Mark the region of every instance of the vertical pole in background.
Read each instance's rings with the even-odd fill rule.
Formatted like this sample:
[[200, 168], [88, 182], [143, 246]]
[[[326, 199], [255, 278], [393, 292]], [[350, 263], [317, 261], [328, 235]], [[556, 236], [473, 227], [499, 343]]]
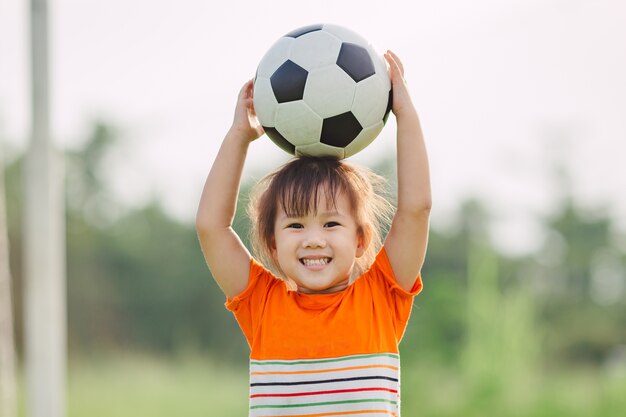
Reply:
[[24, 270], [24, 291], [26, 386], [26, 404], [28, 417], [63, 417], [66, 412], [66, 340], [65, 241], [64, 194], [61, 156], [53, 147], [50, 131], [49, 56], [48, 15], [48, 0], [31, 0], [30, 17], [32, 89], [32, 136], [26, 159], [25, 177]]
[[6, 208], [6, 198], [4, 178], [4, 156], [2, 146], [0, 142], [0, 417], [17, 417], [15, 357], [15, 346], [14, 337], [12, 292], [11, 277], [9, 262], [8, 226]]

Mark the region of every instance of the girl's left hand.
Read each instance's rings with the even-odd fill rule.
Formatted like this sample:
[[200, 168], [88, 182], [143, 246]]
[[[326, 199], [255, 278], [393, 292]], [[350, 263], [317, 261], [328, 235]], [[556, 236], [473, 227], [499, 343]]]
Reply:
[[396, 117], [403, 114], [407, 109], [412, 109], [413, 105], [404, 75], [404, 68], [398, 56], [390, 50], [389, 50], [383, 55], [389, 66], [389, 72], [392, 86], [393, 96], [392, 110]]

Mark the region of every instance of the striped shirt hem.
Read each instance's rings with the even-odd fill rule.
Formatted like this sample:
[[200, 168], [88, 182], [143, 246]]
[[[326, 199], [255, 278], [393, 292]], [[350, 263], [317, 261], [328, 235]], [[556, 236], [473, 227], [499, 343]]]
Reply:
[[283, 417], [296, 416], [301, 417], [354, 415], [363, 416], [399, 416], [399, 374], [400, 370], [399, 355], [392, 353], [382, 353], [310, 360], [250, 360], [250, 417]]

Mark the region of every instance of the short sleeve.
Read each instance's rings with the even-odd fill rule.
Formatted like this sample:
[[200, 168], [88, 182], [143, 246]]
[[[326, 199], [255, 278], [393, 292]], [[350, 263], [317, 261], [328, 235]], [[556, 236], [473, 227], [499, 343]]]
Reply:
[[370, 281], [373, 288], [373, 295], [376, 303], [385, 303], [393, 316], [396, 337], [398, 344], [402, 338], [411, 313], [414, 297], [421, 292], [423, 286], [420, 273], [416, 278], [415, 283], [409, 293], [397, 284], [391, 265], [384, 247], [383, 247], [376, 257], [376, 258], [370, 269], [360, 279], [364, 278]]
[[398, 285], [385, 249], [384, 246], [378, 254], [371, 269], [374, 269], [376, 273], [381, 275], [386, 282], [390, 290], [398, 293], [398, 296], [404, 296], [413, 297], [419, 294], [423, 287], [422, 279], [421, 278], [421, 273], [416, 276], [413, 286], [410, 292], [408, 292]]
[[272, 286], [282, 283], [271, 272], [266, 269], [254, 259], [251, 258], [249, 279], [247, 287], [244, 291], [232, 299], [228, 298], [225, 303], [225, 307], [233, 313], [250, 346], [252, 345], [255, 331], [258, 328], [268, 296]]

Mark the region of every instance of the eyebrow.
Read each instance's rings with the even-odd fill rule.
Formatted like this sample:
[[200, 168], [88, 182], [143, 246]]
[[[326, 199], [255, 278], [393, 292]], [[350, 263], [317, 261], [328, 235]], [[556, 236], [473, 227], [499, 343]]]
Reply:
[[[323, 217], [331, 217], [335, 216], [346, 217], [343, 215], [336, 210], [334, 211], [328, 211], [320, 212], [317, 214]], [[291, 219], [303, 217], [304, 216], [290, 216], [283, 212], [283, 214], [278, 218], [281, 219]]]

